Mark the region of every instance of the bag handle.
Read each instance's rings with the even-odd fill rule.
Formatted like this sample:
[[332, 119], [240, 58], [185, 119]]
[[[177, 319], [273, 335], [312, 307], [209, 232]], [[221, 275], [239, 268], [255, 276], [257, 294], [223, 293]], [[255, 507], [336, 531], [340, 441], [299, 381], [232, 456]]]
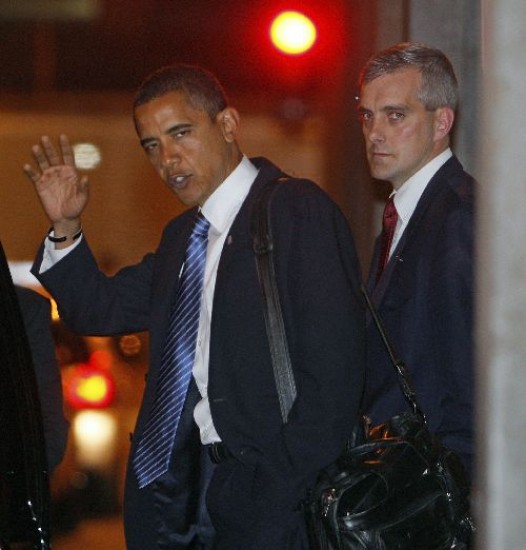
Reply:
[[364, 296], [365, 300], [388, 354], [392, 364], [395, 369], [400, 387], [415, 414], [419, 415], [425, 423], [425, 416], [417, 401], [416, 394], [411, 379], [410, 374], [403, 360], [396, 355], [393, 347], [388, 337], [386, 330], [380, 317], [370, 297], [364, 284], [361, 284], [361, 291]]
[[[272, 236], [270, 214], [273, 194], [280, 183], [290, 178], [280, 177], [267, 183], [261, 191], [255, 203], [252, 214], [251, 225], [258, 276], [264, 300], [264, 316], [275, 380], [283, 423], [287, 422], [289, 412], [295, 400], [297, 393], [284, 326], [278, 289], [277, 289], [273, 257], [274, 242]], [[404, 362], [397, 357], [387, 335], [385, 328], [374, 306], [364, 285], [362, 283], [361, 290], [397, 375], [397, 379], [402, 391], [414, 413], [420, 416], [425, 423], [425, 417], [416, 399], [416, 393], [413, 387], [409, 372]]]

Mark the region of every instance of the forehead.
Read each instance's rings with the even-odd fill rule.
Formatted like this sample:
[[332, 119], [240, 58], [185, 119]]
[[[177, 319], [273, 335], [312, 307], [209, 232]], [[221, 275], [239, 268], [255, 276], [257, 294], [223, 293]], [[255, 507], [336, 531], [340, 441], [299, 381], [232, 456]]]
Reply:
[[193, 106], [190, 101], [186, 93], [182, 91], [172, 91], [136, 107], [134, 111], [134, 119], [138, 131], [147, 127], [156, 126], [163, 128], [170, 126], [181, 124], [193, 124], [209, 118], [206, 112]]
[[418, 68], [411, 67], [409, 68], [400, 69], [379, 77], [363, 85], [361, 90], [360, 99], [360, 106], [367, 107], [375, 105], [379, 107], [386, 105], [408, 104], [416, 102], [420, 103], [417, 96], [421, 83], [421, 73]]

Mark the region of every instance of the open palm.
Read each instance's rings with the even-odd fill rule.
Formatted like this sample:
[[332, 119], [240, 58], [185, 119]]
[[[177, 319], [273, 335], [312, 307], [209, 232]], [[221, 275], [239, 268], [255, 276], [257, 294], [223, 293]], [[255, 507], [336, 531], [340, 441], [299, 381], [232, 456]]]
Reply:
[[73, 151], [67, 137], [63, 135], [59, 137], [61, 154], [59, 154], [50, 139], [44, 135], [41, 140], [41, 144], [33, 146], [32, 151], [35, 160], [38, 166], [38, 171], [28, 164], [24, 165], [24, 172], [33, 183], [45, 211], [52, 223], [74, 220], [78, 219], [86, 206], [89, 196], [89, 188], [87, 176], [80, 176], [75, 166]]

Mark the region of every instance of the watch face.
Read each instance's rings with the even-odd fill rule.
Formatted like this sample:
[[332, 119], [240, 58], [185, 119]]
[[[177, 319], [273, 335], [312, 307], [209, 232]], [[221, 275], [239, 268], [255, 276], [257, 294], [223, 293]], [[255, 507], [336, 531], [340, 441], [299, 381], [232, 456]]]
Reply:
[[29, 346], [17, 297], [8, 269], [4, 254], [0, 247], [0, 454], [0, 548], [7, 548], [14, 543], [41, 550], [49, 548], [49, 486], [43, 430], [39, 399]]

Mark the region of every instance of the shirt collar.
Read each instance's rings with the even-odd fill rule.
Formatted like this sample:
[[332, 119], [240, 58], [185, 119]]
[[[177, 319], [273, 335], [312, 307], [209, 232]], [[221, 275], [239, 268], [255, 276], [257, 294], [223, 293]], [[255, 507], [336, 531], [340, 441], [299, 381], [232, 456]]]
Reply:
[[399, 217], [403, 224], [407, 223], [416, 208], [417, 204], [431, 179], [441, 167], [453, 154], [450, 148], [448, 148], [435, 157], [405, 182], [398, 190], [391, 193], [394, 197], [395, 206]]
[[247, 196], [251, 186], [257, 176], [258, 170], [246, 156], [243, 156], [239, 164], [219, 186], [205, 202], [201, 209], [204, 215], [211, 225], [211, 231], [217, 234], [221, 234], [229, 228], [235, 216], [238, 212], [241, 204]]

